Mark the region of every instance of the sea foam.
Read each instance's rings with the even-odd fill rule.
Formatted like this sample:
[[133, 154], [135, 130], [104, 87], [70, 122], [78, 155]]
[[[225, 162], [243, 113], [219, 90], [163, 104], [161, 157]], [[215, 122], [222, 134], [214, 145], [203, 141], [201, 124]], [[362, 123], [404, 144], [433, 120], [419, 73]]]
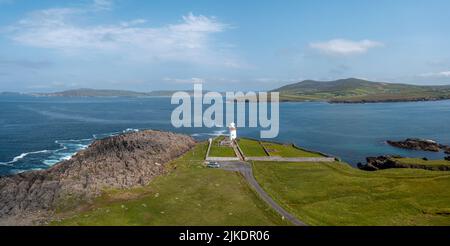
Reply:
[[[14, 168], [16, 170], [12, 173], [18, 173], [29, 170], [38, 170], [43, 168], [30, 168], [24, 169], [23, 166], [29, 166], [26, 164], [43, 164], [46, 166], [52, 166], [62, 161], [69, 160], [77, 153], [82, 150], [87, 149], [93, 141], [130, 132], [136, 132], [140, 129], [130, 128], [126, 129], [121, 131], [107, 133], [95, 134], [90, 138], [79, 139], [57, 140], [54, 142], [60, 146], [60, 148], [53, 150], [42, 150], [30, 152], [23, 153], [15, 157], [11, 161], [5, 162], [0, 162], [0, 165], [9, 166]], [[43, 155], [39, 156], [36, 155]]]

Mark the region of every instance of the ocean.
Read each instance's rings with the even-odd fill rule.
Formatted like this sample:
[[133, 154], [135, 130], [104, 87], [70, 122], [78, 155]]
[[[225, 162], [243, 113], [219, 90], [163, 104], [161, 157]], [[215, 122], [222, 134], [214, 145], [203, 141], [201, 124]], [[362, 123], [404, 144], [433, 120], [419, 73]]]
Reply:
[[[177, 105], [170, 105], [170, 98], [78, 98], [8, 96], [1, 96], [0, 101], [0, 176], [32, 170], [44, 169], [70, 157], [78, 151], [88, 147], [92, 141], [125, 132], [147, 129], [167, 130], [191, 135], [200, 140], [226, 133], [227, 128], [173, 128], [170, 121], [172, 111]], [[320, 102], [280, 103], [280, 134], [274, 141], [291, 142], [306, 148], [323, 152], [338, 157], [354, 166], [359, 162], [364, 162], [366, 157], [389, 154], [416, 157], [426, 157], [430, 159], [442, 159], [446, 154], [398, 149], [385, 144], [385, 140], [398, 140], [410, 137], [432, 139], [444, 144], [450, 144], [450, 100], [444, 101], [392, 103], [362, 104], [332, 104]], [[258, 138], [261, 128], [238, 128], [238, 136], [244, 136]]]

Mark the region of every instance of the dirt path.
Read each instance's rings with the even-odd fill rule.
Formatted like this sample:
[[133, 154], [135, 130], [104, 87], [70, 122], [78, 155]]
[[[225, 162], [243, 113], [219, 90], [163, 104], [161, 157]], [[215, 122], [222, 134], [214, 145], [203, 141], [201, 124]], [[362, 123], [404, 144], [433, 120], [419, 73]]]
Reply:
[[284, 209], [269, 196], [257, 182], [253, 175], [252, 169], [250, 164], [242, 161], [236, 161], [234, 162], [224, 162], [220, 163], [222, 169], [232, 171], [237, 171], [241, 173], [249, 184], [250, 184], [263, 200], [271, 207], [282, 216], [293, 224], [297, 226], [306, 226], [306, 224], [302, 222], [295, 217]]

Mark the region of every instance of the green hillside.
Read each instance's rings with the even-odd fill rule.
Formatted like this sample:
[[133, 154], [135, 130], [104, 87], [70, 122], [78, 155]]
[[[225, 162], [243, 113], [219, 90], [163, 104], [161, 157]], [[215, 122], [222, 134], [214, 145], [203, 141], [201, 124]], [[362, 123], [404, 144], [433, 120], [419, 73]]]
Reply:
[[49, 93], [35, 93], [31, 95], [37, 96], [41, 96], [62, 97], [139, 97], [148, 96], [148, 94], [147, 93], [131, 91], [123, 90], [113, 90], [105, 89], [107, 90], [100, 89], [96, 89], [83, 88], [79, 89], [76, 89], [63, 91], [59, 92]]
[[[171, 97], [175, 93], [179, 91], [187, 92], [191, 97], [194, 93], [194, 90], [158, 90], [147, 92], [140, 92], [125, 90], [98, 89], [82, 88], [80, 89], [75, 89], [58, 92], [44, 93], [32, 93], [31, 95], [35, 96], [58, 97]], [[209, 91], [203, 91], [203, 93], [207, 93]], [[4, 93], [0, 93], [0, 96], [4, 94]]]
[[326, 101], [338, 103], [378, 102], [415, 101], [422, 101], [450, 99], [450, 86], [423, 86], [403, 84], [366, 81], [361, 79], [350, 78], [332, 81], [321, 81], [307, 80], [293, 84], [287, 85], [274, 90], [280, 93], [280, 100], [285, 101]]

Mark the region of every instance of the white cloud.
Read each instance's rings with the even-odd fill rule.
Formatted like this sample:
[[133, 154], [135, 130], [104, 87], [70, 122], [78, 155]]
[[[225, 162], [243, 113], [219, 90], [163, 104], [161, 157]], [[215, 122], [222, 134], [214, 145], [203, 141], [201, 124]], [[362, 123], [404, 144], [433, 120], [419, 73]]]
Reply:
[[376, 41], [368, 40], [355, 41], [343, 39], [333, 39], [325, 42], [319, 42], [311, 43], [310, 46], [311, 48], [316, 49], [326, 54], [335, 55], [346, 55], [361, 54], [366, 53], [369, 49], [382, 46], [384, 44]]
[[301, 77], [295, 78], [283, 78], [267, 77], [262, 77], [258, 78], [252, 79], [253, 81], [261, 83], [269, 83], [267, 84], [276, 83], [292, 83], [299, 82], [304, 80], [306, 79]]
[[[146, 19], [137, 19], [129, 21], [123, 21], [116, 24], [104, 25], [97, 24], [93, 25], [79, 24], [85, 16], [91, 13], [92, 9], [86, 8], [55, 8], [37, 11], [28, 15], [9, 28], [9, 34], [12, 39], [20, 44], [33, 47], [57, 50], [64, 54], [83, 54], [95, 52], [103, 52], [107, 54], [117, 54], [123, 57], [141, 61], [171, 61], [220, 65], [233, 68], [239, 67], [240, 61], [233, 56], [228, 48], [223, 49], [223, 44], [218, 45], [212, 35], [225, 31], [229, 26], [219, 21], [214, 17], [209, 17], [190, 13], [182, 17], [180, 22], [156, 27], [149, 26]], [[99, 9], [105, 10], [112, 6], [111, 1], [98, 0], [93, 3]]]
[[258, 78], [254, 79], [254, 81], [264, 83], [271, 83], [276, 82], [281, 80], [274, 78], [268, 78], [260, 77], [262, 78]]
[[443, 71], [441, 72], [429, 73], [425, 73], [418, 75], [421, 77], [428, 77], [445, 78], [450, 78], [450, 71]]
[[167, 77], [163, 78], [163, 81], [176, 84], [190, 84], [199, 83], [206, 84], [204, 83], [213, 84], [223, 84], [238, 83], [242, 83], [242, 81], [240, 80], [235, 78], [219, 77], [212, 76], [212, 77], [199, 78], [195, 77], [191, 78], [175, 78]]
[[136, 19], [134, 20], [121, 22], [120, 24], [125, 27], [127, 27], [139, 25], [147, 23], [147, 20], [143, 19]]
[[93, 9], [98, 10], [109, 10], [113, 8], [114, 2], [111, 0], [94, 0], [92, 6]]

